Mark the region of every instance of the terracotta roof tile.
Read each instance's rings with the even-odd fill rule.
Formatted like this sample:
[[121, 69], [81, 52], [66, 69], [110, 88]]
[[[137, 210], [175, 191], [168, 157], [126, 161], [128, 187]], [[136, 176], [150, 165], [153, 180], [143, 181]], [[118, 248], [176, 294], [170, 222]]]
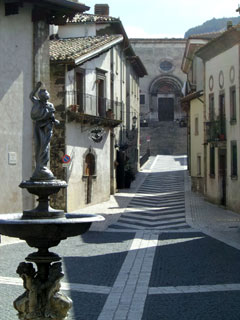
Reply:
[[67, 62], [74, 62], [74, 60], [99, 48], [104, 45], [109, 43], [122, 37], [121, 35], [103, 35], [105, 36], [88, 37], [68, 38], [64, 39], [52, 40], [50, 42], [50, 60], [60, 62], [62, 61]]
[[204, 39], [209, 40], [214, 39], [221, 35], [225, 30], [221, 30], [223, 31], [213, 32], [207, 33], [197, 34], [193, 34], [189, 36], [189, 39]]
[[90, 14], [76, 14], [71, 20], [67, 20], [67, 23], [92, 23], [90, 22], [99, 23], [104, 23], [109, 22], [120, 21], [118, 20], [120, 19], [109, 16], [98, 15]]

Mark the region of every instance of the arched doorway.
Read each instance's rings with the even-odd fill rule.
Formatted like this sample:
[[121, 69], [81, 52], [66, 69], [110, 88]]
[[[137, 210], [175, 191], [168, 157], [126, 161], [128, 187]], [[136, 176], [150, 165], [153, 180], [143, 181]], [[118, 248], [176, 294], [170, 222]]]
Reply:
[[92, 197], [92, 192], [93, 178], [95, 175], [96, 164], [95, 161], [95, 157], [92, 153], [88, 153], [85, 158], [85, 163], [84, 167], [85, 167], [84, 171], [84, 175], [86, 178], [86, 204], [87, 204], [91, 203]]
[[182, 112], [180, 104], [180, 100], [182, 87], [182, 81], [175, 76], [165, 75], [161, 76], [154, 80], [150, 86], [151, 105], [150, 107], [152, 115], [152, 120], [159, 121], [172, 121], [176, 119], [180, 119], [182, 116]]

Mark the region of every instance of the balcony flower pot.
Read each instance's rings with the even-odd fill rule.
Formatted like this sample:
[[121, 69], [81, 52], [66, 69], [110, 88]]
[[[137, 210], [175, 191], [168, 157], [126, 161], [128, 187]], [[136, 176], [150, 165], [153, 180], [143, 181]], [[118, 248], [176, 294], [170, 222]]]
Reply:
[[68, 107], [71, 112], [78, 112], [79, 108], [79, 105], [75, 104], [71, 105]]
[[225, 141], [225, 135], [224, 134], [220, 134], [219, 136], [219, 140], [223, 141], [224, 139]]
[[106, 114], [107, 118], [114, 119], [114, 115], [112, 109], [108, 109], [106, 112]]

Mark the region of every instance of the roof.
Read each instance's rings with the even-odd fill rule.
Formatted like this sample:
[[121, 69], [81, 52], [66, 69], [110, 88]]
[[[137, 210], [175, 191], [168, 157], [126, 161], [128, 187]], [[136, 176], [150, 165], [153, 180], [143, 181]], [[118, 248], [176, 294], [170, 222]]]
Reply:
[[130, 38], [130, 42], [133, 43], [146, 43], [150, 44], [155, 43], [186, 43], [187, 40], [184, 38]]
[[98, 24], [111, 23], [113, 33], [122, 35], [124, 39], [124, 49], [125, 53], [129, 60], [131, 64], [139, 76], [139, 77], [143, 77], [147, 75], [147, 71], [141, 60], [135, 53], [129, 41], [128, 37], [120, 19], [108, 16], [101, 15], [87, 14], [76, 14], [72, 19], [68, 19], [67, 22], [69, 24], [78, 24], [93, 23]]
[[201, 98], [199, 97], [203, 96], [203, 90], [201, 90], [199, 91], [193, 92], [189, 94], [182, 98], [181, 97], [181, 102], [185, 102], [190, 101], [194, 99]]
[[68, 20], [67, 23], [71, 24], [92, 23], [106, 23], [120, 21], [118, 18], [116, 18], [109, 16], [98, 15], [90, 14], [76, 14], [73, 18]]
[[40, 6], [46, 4], [57, 10], [57, 9], [62, 8], [73, 10], [75, 12], [82, 12], [86, 11], [90, 9], [91, 8], [82, 3], [66, 0], [40, 0], [42, 1], [36, 0], [25, 0], [23, 1], [34, 3]]
[[219, 31], [217, 32], [204, 33], [198, 34], [193, 34], [188, 37], [188, 39], [195, 39], [210, 40], [214, 39], [222, 34], [225, 31]]
[[54, 40], [50, 40], [50, 59], [52, 62], [56, 62], [73, 63], [77, 64], [82, 63], [89, 58], [99, 54], [110, 47], [122, 41], [123, 37], [120, 35], [103, 35], [105, 36], [86, 37], [70, 38]]
[[216, 56], [220, 54], [234, 46], [236, 44], [240, 42], [240, 24], [230, 28], [226, 31], [216, 38], [210, 41], [204, 46], [197, 51], [196, 54], [198, 56], [204, 60], [207, 61]]
[[192, 35], [188, 37], [182, 62], [181, 68], [184, 73], [188, 73], [190, 68], [191, 68], [192, 62], [195, 54], [200, 48], [204, 46], [210, 41], [220, 36], [223, 32], [223, 31], [219, 32], [215, 32], [200, 34]]

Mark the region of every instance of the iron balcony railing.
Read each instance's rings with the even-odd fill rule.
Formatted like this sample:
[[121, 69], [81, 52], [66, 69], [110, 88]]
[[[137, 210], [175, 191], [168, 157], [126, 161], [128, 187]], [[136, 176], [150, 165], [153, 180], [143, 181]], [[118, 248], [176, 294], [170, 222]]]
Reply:
[[221, 118], [223, 119], [206, 122], [206, 126], [207, 142], [221, 141], [225, 141], [226, 139], [226, 120], [225, 118]]
[[123, 103], [118, 101], [111, 100], [106, 98], [92, 95], [75, 91], [66, 91], [66, 103], [69, 109], [73, 111], [93, 115], [106, 118], [111, 118], [115, 120], [123, 120]]

